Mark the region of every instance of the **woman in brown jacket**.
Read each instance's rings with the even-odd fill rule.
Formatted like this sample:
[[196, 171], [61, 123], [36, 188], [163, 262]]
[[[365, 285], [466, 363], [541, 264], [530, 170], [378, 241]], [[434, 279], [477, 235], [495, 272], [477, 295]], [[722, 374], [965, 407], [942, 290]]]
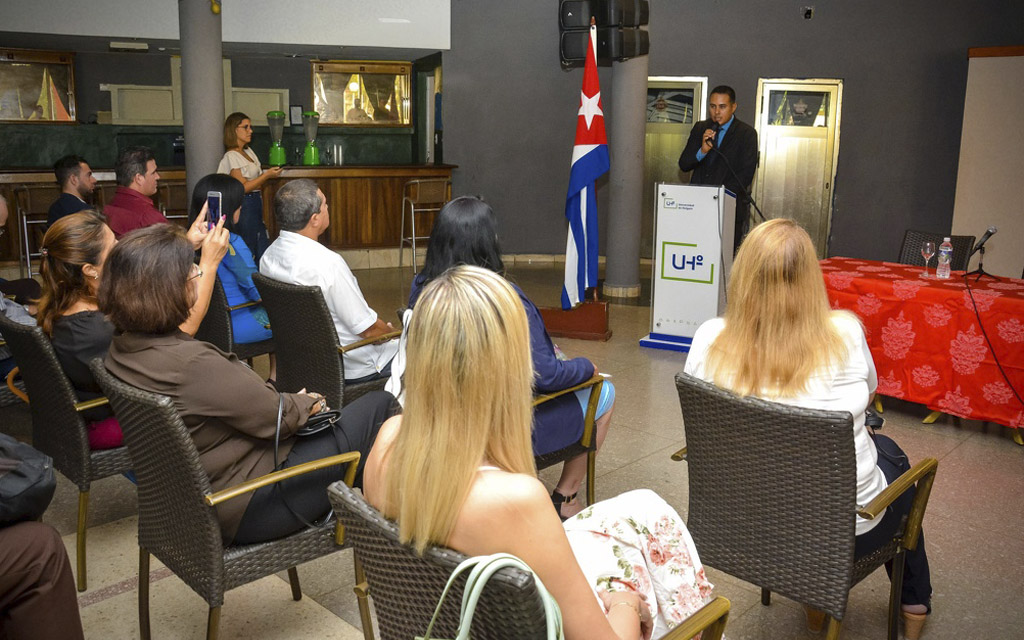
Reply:
[[[99, 291], [99, 306], [118, 330], [104, 364], [112, 374], [135, 387], [170, 397], [192, 436], [214, 492], [271, 472], [274, 466], [274, 442], [280, 402], [283, 406], [279, 458], [282, 468], [353, 450], [362, 453], [356, 483], [360, 487], [363, 462], [392, 406], [392, 396], [384, 392], [370, 393], [345, 407], [338, 426], [301, 439], [294, 435], [310, 416], [327, 409], [323, 396], [313, 392], [279, 393], [232, 354], [224, 353], [211, 344], [195, 340], [178, 329], [195, 297], [195, 281], [202, 273], [192, 261], [194, 251], [182, 231], [173, 225], [157, 225], [129, 233], [111, 250]], [[243, 497], [220, 504], [216, 509], [226, 543], [249, 544], [278, 538], [301, 529], [304, 521], [318, 518], [330, 510], [325, 487], [344, 476], [344, 467], [334, 467], [303, 475], [256, 491], [248, 498]]]

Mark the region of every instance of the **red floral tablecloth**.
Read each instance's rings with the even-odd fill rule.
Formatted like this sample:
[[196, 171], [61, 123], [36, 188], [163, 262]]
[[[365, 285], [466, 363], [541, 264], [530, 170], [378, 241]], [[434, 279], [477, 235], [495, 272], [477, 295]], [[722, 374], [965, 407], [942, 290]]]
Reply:
[[[968, 287], [961, 272], [954, 272], [949, 280], [919, 277], [923, 267], [838, 257], [820, 261], [831, 306], [855, 312], [862, 320], [879, 378], [878, 393], [926, 405], [930, 409], [966, 418], [990, 421], [1013, 427], [1024, 427], [1024, 407], [1013, 393], [1024, 395], [1024, 280], [1002, 278], [999, 282], [986, 277], [977, 283], [972, 276]], [[993, 350], [1013, 386], [1012, 390], [995, 364]], [[979, 326], [974, 310], [975, 303], [983, 325]], [[989, 349], [984, 333], [992, 344]], [[934, 276], [934, 264], [929, 272]]]

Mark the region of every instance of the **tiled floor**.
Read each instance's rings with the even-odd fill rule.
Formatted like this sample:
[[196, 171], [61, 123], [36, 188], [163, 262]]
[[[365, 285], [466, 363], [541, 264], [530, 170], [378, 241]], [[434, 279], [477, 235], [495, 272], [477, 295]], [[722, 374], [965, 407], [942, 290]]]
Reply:
[[[925, 523], [934, 590], [933, 611], [923, 637], [929, 640], [972, 638], [1024, 638], [1022, 561], [1024, 550], [1024, 447], [1016, 446], [1003, 426], [943, 418], [932, 426], [919, 423], [929, 411], [919, 406], [887, 399], [885, 432], [899, 442], [914, 460], [931, 455], [939, 460], [939, 470]], [[612, 428], [597, 463], [598, 498], [641, 487], [656, 490], [685, 517], [687, 510], [686, 463], [673, 463], [668, 455], [683, 445], [681, 416], [672, 376], [683, 368], [684, 354], [639, 348], [636, 341], [648, 332], [649, 306], [614, 305], [610, 313], [614, 335], [608, 343], [557, 340], [566, 354], [587, 356], [613, 377], [618, 393]], [[284, 576], [270, 577], [227, 594], [221, 622], [223, 638], [359, 638], [359, 619], [352, 590], [351, 551], [345, 551], [299, 568], [306, 598], [293, 602]], [[137, 556], [135, 524], [136, 501], [133, 486], [122, 478], [111, 478], [92, 485], [89, 539], [89, 589], [79, 600], [88, 639], [138, 638], [135, 583]], [[801, 607], [777, 595], [769, 608], [760, 605], [758, 589], [712, 569], [708, 571], [717, 593], [732, 600], [727, 636], [733, 640], [817, 637], [805, 631]], [[173, 575], [153, 564], [152, 615], [154, 638], [202, 638], [206, 617], [206, 604]], [[852, 591], [842, 638], [857, 640], [884, 638], [888, 583], [883, 572], [877, 572]], [[370, 303], [385, 319], [394, 319], [394, 310], [404, 306], [411, 272], [392, 268], [355, 272]], [[539, 305], [557, 305], [561, 275], [556, 267], [516, 267], [513, 277]], [[61, 477], [53, 504], [43, 519], [61, 530], [73, 564], [77, 489]], [[29, 417], [23, 406], [0, 409], [0, 424], [5, 432], [28, 436]], [[558, 476], [555, 468], [540, 474], [549, 484]]]

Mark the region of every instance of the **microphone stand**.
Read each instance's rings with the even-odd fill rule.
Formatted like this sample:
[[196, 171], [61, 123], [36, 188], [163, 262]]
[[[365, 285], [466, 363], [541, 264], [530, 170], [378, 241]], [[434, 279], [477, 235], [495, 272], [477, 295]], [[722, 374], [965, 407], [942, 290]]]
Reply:
[[977, 283], [981, 278], [986, 276], [996, 281], [1001, 281], [1001, 278], [993, 275], [987, 272], [983, 269], [983, 261], [985, 253], [985, 246], [983, 244], [975, 250], [979, 253], [979, 263], [978, 268], [970, 272], [964, 274], [965, 279], [966, 279], [973, 275], [977, 275], [975, 282]]
[[741, 191], [741, 193], [748, 202], [753, 205], [762, 222], [766, 221], [766, 218], [746, 188], [741, 182], [728, 159], [718, 148], [717, 144], [712, 144], [711, 149], [716, 152], [721, 159], [725, 161], [727, 167], [731, 175], [739, 186]]

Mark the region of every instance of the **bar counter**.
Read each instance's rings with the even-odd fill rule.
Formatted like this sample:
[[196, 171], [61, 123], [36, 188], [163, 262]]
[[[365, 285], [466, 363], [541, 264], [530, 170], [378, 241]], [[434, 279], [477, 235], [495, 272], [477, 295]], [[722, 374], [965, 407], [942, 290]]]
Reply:
[[[400, 237], [403, 190], [408, 180], [440, 178], [450, 179], [455, 165], [432, 165], [326, 166], [285, 166], [280, 178], [267, 181], [263, 186], [264, 218], [272, 239], [277, 235], [272, 206], [274, 194], [288, 179], [307, 178], [314, 180], [327, 198], [331, 219], [330, 227], [321, 242], [334, 249], [398, 247]], [[45, 219], [48, 207], [59, 194], [52, 171], [43, 169], [0, 169], [0, 192], [8, 201], [10, 212], [6, 233], [0, 239], [0, 261], [21, 260], [25, 240], [19, 232], [18, 211], [34, 220]], [[171, 217], [186, 214], [189, 198], [185, 185], [185, 170], [181, 167], [159, 167], [160, 185], [154, 200]], [[112, 197], [116, 186], [112, 169], [93, 169], [98, 182], [92, 201], [100, 207]], [[36, 226], [28, 239], [30, 250], [36, 251], [40, 227]], [[423, 219], [419, 233], [427, 233], [433, 220]]]

